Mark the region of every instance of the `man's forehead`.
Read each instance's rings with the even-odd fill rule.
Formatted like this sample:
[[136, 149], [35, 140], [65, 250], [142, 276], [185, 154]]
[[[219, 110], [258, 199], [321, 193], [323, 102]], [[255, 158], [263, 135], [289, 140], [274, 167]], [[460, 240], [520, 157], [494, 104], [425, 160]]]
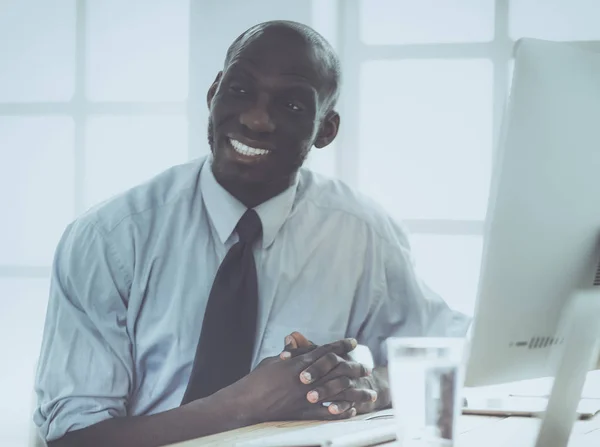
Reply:
[[229, 63], [230, 65], [241, 61], [250, 63], [259, 69], [272, 74], [294, 74], [306, 77], [319, 86], [323, 81], [325, 69], [321, 52], [317, 47], [296, 34], [276, 31], [270, 29], [260, 31], [244, 36], [233, 49]]

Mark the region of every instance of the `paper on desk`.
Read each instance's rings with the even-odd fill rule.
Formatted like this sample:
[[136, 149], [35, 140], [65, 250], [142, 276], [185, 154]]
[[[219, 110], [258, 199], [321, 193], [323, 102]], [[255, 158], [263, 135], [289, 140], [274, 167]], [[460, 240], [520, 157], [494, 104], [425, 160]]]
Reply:
[[375, 445], [395, 440], [395, 432], [396, 428], [393, 419], [382, 419], [378, 420], [354, 420], [339, 422], [333, 422], [307, 428], [302, 428], [256, 439], [236, 443], [236, 447], [346, 447], [359, 447]]
[[[553, 378], [543, 378], [498, 385], [464, 389], [463, 394], [469, 403], [463, 409], [463, 414], [507, 415], [530, 416], [539, 416], [546, 410], [554, 380]], [[588, 374], [577, 410], [579, 419], [585, 419], [595, 416], [600, 410], [600, 371], [593, 371]]]
[[[498, 396], [531, 397], [539, 397], [548, 398], [555, 378], [550, 377], [546, 378], [534, 379], [498, 385], [472, 388], [466, 388], [463, 393], [467, 399], [471, 397], [476, 398]], [[596, 370], [588, 373], [582, 393], [582, 399], [600, 399], [600, 370]]]
[[[463, 414], [472, 415], [496, 415], [529, 416], [540, 416], [545, 412], [548, 405], [548, 399], [544, 397], [515, 397], [512, 396], [503, 398], [470, 398], [468, 407], [463, 408]], [[587, 419], [596, 415], [600, 410], [600, 399], [581, 399], [576, 410], [579, 419]]]

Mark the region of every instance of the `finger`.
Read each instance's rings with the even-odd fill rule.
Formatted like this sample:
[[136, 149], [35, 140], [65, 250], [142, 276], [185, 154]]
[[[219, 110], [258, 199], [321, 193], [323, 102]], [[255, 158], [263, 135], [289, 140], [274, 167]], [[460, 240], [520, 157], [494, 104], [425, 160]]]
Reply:
[[296, 350], [298, 346], [295, 339], [292, 335], [291, 333], [284, 338], [284, 348], [279, 357], [283, 360], [285, 360], [293, 357], [292, 352]]
[[295, 339], [291, 333], [284, 338], [284, 349], [286, 350], [297, 349], [298, 345]]
[[353, 406], [361, 406], [365, 404], [371, 404], [377, 401], [378, 396], [377, 392], [371, 389], [360, 388], [356, 388], [350, 387], [341, 392], [337, 395], [328, 397], [328, 400], [335, 401], [348, 401], [353, 403]]
[[297, 331], [294, 331], [291, 335], [291, 336], [294, 340], [296, 344], [296, 347], [308, 347], [314, 345], [311, 341], [307, 339], [304, 335]]
[[348, 338], [320, 346], [309, 353], [302, 356], [302, 364], [306, 367], [310, 366], [322, 357], [332, 352], [340, 357], [354, 349], [357, 345], [357, 341], [352, 338]]
[[324, 402], [325, 401], [329, 402], [335, 400], [343, 400], [341, 399], [333, 399], [333, 397], [341, 396], [341, 393], [348, 389], [353, 387], [354, 383], [350, 378], [344, 376], [329, 381], [308, 391], [306, 395], [307, 400], [312, 403]]
[[321, 403], [325, 406], [325, 402], [342, 401], [354, 402], [359, 404], [368, 403], [372, 403], [376, 401], [378, 396], [376, 391], [370, 386], [370, 382], [362, 380], [353, 380], [346, 376], [342, 376], [325, 382], [316, 386], [306, 393], [306, 397], [309, 402], [314, 403]]
[[315, 349], [316, 345], [311, 341], [307, 339], [304, 335], [297, 331], [295, 331], [290, 334], [286, 336], [284, 342], [285, 342], [284, 351], [283, 350], [279, 357], [283, 360], [296, 357], [311, 351]]
[[346, 361], [343, 357], [342, 360], [328, 375], [323, 378], [327, 380], [331, 380], [335, 378], [344, 376], [348, 377], [352, 379], [358, 379], [362, 377], [366, 377], [371, 375], [372, 373], [371, 369], [361, 363], [352, 361]]
[[308, 346], [310, 347], [305, 347], [301, 348], [286, 350], [281, 352], [280, 357], [283, 361], [284, 360], [300, 356], [309, 352], [315, 349], [317, 347], [315, 346]]
[[300, 373], [299, 377], [301, 382], [305, 384], [310, 384], [319, 381], [335, 369], [342, 363], [346, 361], [345, 360], [333, 352], [329, 352], [318, 359], [312, 364], [307, 367], [302, 371]]
[[327, 406], [327, 410], [333, 415], [338, 415], [344, 413], [352, 408], [352, 403], [348, 401], [334, 401], [336, 402], [332, 402]]
[[300, 373], [300, 379], [302, 383], [308, 384], [317, 382], [321, 380], [330, 380], [344, 376], [353, 379], [369, 376], [372, 372], [369, 368], [359, 362], [349, 361], [333, 353], [329, 353], [319, 359]]

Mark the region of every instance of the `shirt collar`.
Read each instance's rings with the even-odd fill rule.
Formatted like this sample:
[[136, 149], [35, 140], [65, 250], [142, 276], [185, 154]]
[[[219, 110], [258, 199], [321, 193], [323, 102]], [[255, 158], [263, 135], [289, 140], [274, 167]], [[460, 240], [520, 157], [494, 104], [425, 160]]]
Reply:
[[[238, 222], [247, 209], [245, 205], [235, 198], [218, 183], [212, 171], [212, 156], [208, 156], [202, 168], [200, 178], [202, 196], [210, 218], [223, 245], [232, 235]], [[262, 248], [268, 248], [273, 242], [277, 234], [290, 214], [295, 200], [298, 182], [297, 175], [294, 183], [288, 188], [278, 195], [261, 204], [254, 208], [260, 218], [263, 232], [262, 239]]]

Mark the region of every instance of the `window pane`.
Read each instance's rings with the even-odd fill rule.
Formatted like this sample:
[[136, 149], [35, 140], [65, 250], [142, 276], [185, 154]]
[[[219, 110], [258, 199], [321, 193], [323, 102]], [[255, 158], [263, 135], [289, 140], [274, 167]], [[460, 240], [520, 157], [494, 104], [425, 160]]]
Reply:
[[337, 144], [334, 142], [322, 149], [314, 148], [311, 151], [306, 166], [313, 171], [317, 172], [327, 177], [333, 178], [338, 176], [337, 169], [336, 150]]
[[408, 60], [404, 61], [375, 61], [364, 64], [361, 77], [359, 186], [363, 191], [377, 200], [397, 218], [484, 219], [486, 210], [490, 172], [492, 137], [492, 64], [487, 60]]
[[593, 40], [600, 39], [600, 2], [596, 0], [510, 0], [509, 29], [510, 35], [515, 39], [523, 37], [531, 37], [552, 40]]
[[94, 100], [138, 101], [183, 100], [187, 97], [188, 85], [189, 0], [130, 0], [125, 2], [120, 0], [95, 0], [87, 2], [88, 44], [87, 84], [89, 97]]
[[334, 48], [338, 48], [338, 36], [339, 32], [338, 27], [339, 15], [339, 6], [337, 0], [311, 0], [311, 26], [325, 38]]
[[490, 41], [494, 38], [494, 0], [372, 0], [360, 0], [360, 6], [361, 40], [367, 44], [383, 45], [392, 44], [433, 43], [472, 42]]
[[87, 207], [93, 205], [144, 181], [172, 166], [187, 161], [187, 120], [182, 117], [99, 117], [89, 120], [86, 136], [86, 151], [85, 160], [86, 172], [85, 199]]
[[2, 60], [0, 64], [0, 101], [6, 102], [57, 101], [70, 99], [74, 89], [75, 36], [75, 0], [0, 0], [0, 53]]
[[55, 117], [35, 118], [1, 117], [0, 123], [0, 202], [6, 212], [0, 222], [0, 264], [11, 265], [50, 265], [56, 245], [67, 224], [74, 216], [74, 131], [72, 119]]
[[417, 272], [427, 285], [439, 294], [453, 308], [472, 316], [474, 311], [482, 252], [482, 236], [459, 236], [414, 234], [411, 238], [412, 247], [416, 262]]
[[0, 350], [3, 361], [0, 376], [0, 417], [2, 429], [0, 433], [0, 446], [27, 446], [33, 423], [32, 418], [34, 405], [33, 388], [36, 365], [39, 355], [48, 297], [49, 280], [43, 279], [12, 279], [0, 278]]

